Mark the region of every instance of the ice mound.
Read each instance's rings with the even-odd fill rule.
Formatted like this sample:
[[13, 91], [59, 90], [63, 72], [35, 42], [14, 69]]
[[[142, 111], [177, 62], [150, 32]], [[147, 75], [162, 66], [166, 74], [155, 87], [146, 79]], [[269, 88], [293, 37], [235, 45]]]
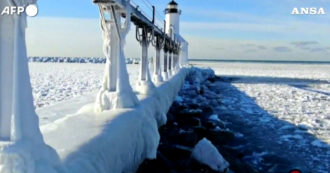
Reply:
[[213, 169], [213, 170], [223, 172], [229, 167], [229, 164], [218, 151], [216, 147], [208, 140], [205, 138], [203, 138], [203, 139], [199, 141], [193, 150], [192, 154], [195, 159], [200, 162], [207, 165]]

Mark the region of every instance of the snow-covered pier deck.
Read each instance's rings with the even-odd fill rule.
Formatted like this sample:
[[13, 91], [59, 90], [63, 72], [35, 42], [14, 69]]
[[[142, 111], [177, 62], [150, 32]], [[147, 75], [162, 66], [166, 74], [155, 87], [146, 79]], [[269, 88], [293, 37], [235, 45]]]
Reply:
[[78, 113], [67, 116], [48, 125], [43, 126], [42, 130], [45, 142], [55, 149], [63, 162], [63, 166], [71, 173], [97, 172], [98, 173], [121, 172], [134, 172], [138, 166], [145, 158], [154, 159], [156, 155], [159, 139], [158, 127], [166, 123], [166, 114], [175, 97], [183, 84], [186, 74], [190, 71], [187, 69], [182, 69], [179, 73], [167, 82], [162, 84], [156, 88], [153, 95], [138, 95], [140, 104], [133, 108], [112, 110], [96, 113], [93, 112], [93, 105], [87, 105], [81, 109]]
[[[145, 158], [155, 158], [159, 140], [158, 127], [166, 123], [166, 113], [182, 85], [189, 70], [186, 66], [188, 58], [188, 44], [179, 33], [179, 18], [181, 13], [176, 2], [171, 1], [165, 11], [166, 21], [163, 28], [156, 24], [155, 11], [153, 6], [153, 15], [151, 19], [145, 16], [139, 7], [132, 5], [131, 0], [94, 0], [99, 9], [104, 42], [103, 47], [106, 60], [102, 86], [96, 96], [96, 101], [84, 106], [75, 114], [61, 116], [55, 121], [43, 126], [40, 130], [38, 117], [34, 107], [25, 42], [26, 14], [1, 16], [0, 25], [0, 125], [0, 173], [97, 173], [133, 172]], [[139, 75], [135, 86], [130, 85], [129, 76], [125, 62], [124, 48], [126, 36], [130, 29], [131, 22], [136, 25], [136, 39], [141, 45], [142, 52]], [[9, 0], [0, 2], [0, 8], [12, 5], [27, 6], [36, 2], [34, 0]], [[154, 45], [156, 52], [154, 63], [154, 74], [150, 74], [148, 62], [148, 51], [149, 45]]]

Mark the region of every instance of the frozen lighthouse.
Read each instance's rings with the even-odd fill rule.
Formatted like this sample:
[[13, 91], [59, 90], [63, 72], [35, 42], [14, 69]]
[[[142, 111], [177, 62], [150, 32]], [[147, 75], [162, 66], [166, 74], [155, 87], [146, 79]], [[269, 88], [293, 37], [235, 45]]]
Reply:
[[167, 5], [169, 6], [165, 9], [166, 27], [166, 35], [167, 33], [170, 37], [172, 34], [179, 35], [180, 33], [180, 20], [181, 10], [178, 9], [178, 4], [173, 0]]
[[168, 70], [166, 74], [171, 75], [177, 71], [183, 64], [187, 64], [188, 60], [188, 43], [180, 34], [180, 19], [181, 11], [178, 6], [178, 3], [173, 0], [168, 4], [168, 5], [166, 9], [165, 10], [165, 19], [166, 25], [165, 31], [167, 35], [176, 41], [179, 45], [179, 47], [177, 48], [172, 49], [170, 44], [169, 46], [170, 48], [167, 53], [166, 46], [164, 52], [164, 56], [168, 55], [168, 62], [166, 57], [164, 58], [165, 62], [164, 63], [166, 67], [168, 63]]
[[[165, 10], [165, 23], [166, 21], [165, 31], [166, 33], [169, 37], [177, 42], [179, 42], [180, 24], [180, 16], [181, 12], [178, 8], [178, 4], [173, 0], [168, 4], [168, 5], [166, 9]], [[165, 75], [164, 75], [166, 79], [167, 77], [168, 76], [172, 76], [177, 70], [180, 52], [180, 50], [179, 52], [180, 47], [176, 48], [173, 48], [172, 45], [168, 45], [168, 47], [167, 51], [165, 46], [164, 55], [164, 67], [167, 67], [168, 71], [164, 71]], [[168, 61], [167, 58], [167, 54], [168, 56]]]

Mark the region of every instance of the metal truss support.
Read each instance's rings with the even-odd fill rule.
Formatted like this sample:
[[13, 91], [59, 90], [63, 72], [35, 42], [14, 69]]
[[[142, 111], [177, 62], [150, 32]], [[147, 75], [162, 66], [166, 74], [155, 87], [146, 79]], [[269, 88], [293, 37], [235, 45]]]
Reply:
[[136, 38], [139, 43], [140, 41], [140, 44], [142, 48], [142, 55], [141, 59], [140, 68], [139, 78], [137, 84], [137, 89], [140, 93], [141, 94], [152, 94], [154, 90], [155, 87], [151, 79], [150, 71], [149, 68], [148, 49], [150, 43], [153, 39], [154, 37], [154, 33], [152, 29], [145, 25], [141, 26], [136, 26]]
[[181, 49], [180, 51], [181, 44], [178, 42], [175, 47], [174, 50], [174, 58], [173, 69], [175, 72], [179, 72], [178, 71], [180, 67], [179, 60], [180, 62], [179, 58], [180, 60], [180, 55]]
[[166, 40], [164, 48], [164, 58], [163, 63], [164, 61], [163, 66], [162, 76], [164, 81], [167, 81], [169, 77], [168, 74], [168, 58], [169, 50], [168, 52], [169, 44]]
[[169, 52], [169, 56], [168, 71], [168, 76], [172, 76], [173, 75], [172, 70], [173, 56], [173, 52], [171, 49]]
[[[130, 7], [128, 4], [126, 8], [120, 8], [114, 4], [110, 3], [98, 3], [99, 8], [100, 12], [101, 26], [103, 31], [103, 37], [104, 41], [103, 46], [103, 50], [107, 60], [106, 62], [104, 75], [103, 79], [103, 83], [102, 87], [97, 96], [95, 106], [94, 108], [96, 112], [101, 112], [105, 110], [120, 108], [127, 108], [132, 107], [138, 104], [138, 100], [132, 89], [129, 82], [129, 78], [125, 61], [124, 48], [126, 36], [130, 28], [131, 21], [130, 14]], [[122, 18], [123, 15], [126, 18]]]
[[160, 53], [162, 48], [164, 47], [165, 43], [165, 38], [159, 36], [155, 36], [152, 42], [152, 43], [155, 48], [156, 56], [155, 55], [154, 65], [154, 69], [153, 80], [155, 83], [159, 83], [163, 82], [163, 78], [161, 74], [161, 64]]

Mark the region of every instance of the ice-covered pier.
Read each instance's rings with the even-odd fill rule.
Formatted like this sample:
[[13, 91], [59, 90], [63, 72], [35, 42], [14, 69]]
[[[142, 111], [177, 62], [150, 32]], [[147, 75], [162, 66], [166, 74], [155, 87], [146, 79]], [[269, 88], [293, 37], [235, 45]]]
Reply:
[[[153, 6], [151, 19], [136, 5], [129, 0], [94, 0], [95, 4], [99, 6], [100, 17], [104, 40], [103, 49], [107, 60], [105, 68], [102, 86], [96, 97], [96, 101], [81, 108], [76, 114], [66, 115], [40, 129], [38, 117], [34, 109], [25, 42], [26, 16], [24, 13], [11, 15], [0, 16], [0, 117], [0, 173], [109, 173], [134, 172], [140, 163], [147, 158], [155, 158], [159, 139], [158, 127], [166, 123], [166, 113], [182, 85], [185, 77], [190, 72], [186, 66], [188, 55], [188, 44], [179, 34], [179, 18], [181, 13], [176, 2], [170, 2], [166, 10], [166, 19], [163, 26], [157, 25], [156, 10]], [[139, 76], [135, 86], [130, 85], [125, 60], [124, 49], [126, 36], [129, 31], [131, 23], [136, 24], [136, 40], [140, 42], [142, 51]], [[0, 2], [0, 9], [9, 6], [26, 6], [35, 2], [35, 0], [6, 0]], [[154, 73], [150, 74], [148, 63], [148, 51], [149, 45], [154, 46], [156, 54], [154, 61]], [[134, 87], [137, 92], [132, 91]]]

